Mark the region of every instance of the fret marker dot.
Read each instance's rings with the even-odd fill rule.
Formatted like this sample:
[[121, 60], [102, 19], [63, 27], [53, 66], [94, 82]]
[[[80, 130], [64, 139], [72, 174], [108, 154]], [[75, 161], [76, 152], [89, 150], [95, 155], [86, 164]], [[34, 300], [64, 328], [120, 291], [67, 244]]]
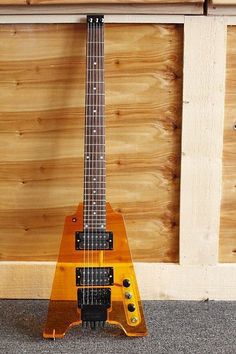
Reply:
[[96, 191], [96, 190], [94, 190], [93, 192], [95, 195]]
[[87, 159], [89, 159], [89, 156], [86, 156]]
[[96, 87], [94, 87], [93, 90], [96, 90]]
[[94, 113], [96, 113], [96, 110], [93, 110]]
[[94, 133], [96, 133], [96, 130], [93, 130]]
[[96, 202], [93, 202], [93, 205], [96, 205]]
[[92, 213], [95, 215], [96, 215], [96, 212]]
[[94, 65], [97, 65], [96, 61], [95, 63], [94, 61]]
[[103, 156], [100, 156], [100, 159], [103, 159]]
[[93, 181], [96, 181], [96, 178], [94, 176]]
[[85, 228], [88, 228], [88, 225], [86, 223]]
[[104, 225], [102, 223], [101, 228], [104, 228]]

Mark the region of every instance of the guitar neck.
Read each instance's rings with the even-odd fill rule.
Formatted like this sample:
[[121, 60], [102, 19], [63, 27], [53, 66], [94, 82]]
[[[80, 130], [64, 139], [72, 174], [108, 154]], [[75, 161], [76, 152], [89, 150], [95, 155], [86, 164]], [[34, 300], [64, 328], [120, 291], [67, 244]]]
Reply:
[[93, 230], [101, 230], [106, 228], [106, 183], [105, 160], [105, 124], [104, 120], [105, 100], [104, 77], [104, 20], [103, 16], [88, 16], [87, 21], [87, 53], [86, 76], [86, 89], [85, 112], [85, 131], [84, 164], [84, 229]]

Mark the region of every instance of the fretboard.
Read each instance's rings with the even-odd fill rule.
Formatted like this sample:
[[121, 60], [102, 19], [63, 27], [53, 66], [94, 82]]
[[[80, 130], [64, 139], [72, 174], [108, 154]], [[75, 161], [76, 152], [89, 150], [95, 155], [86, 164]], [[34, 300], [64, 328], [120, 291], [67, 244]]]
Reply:
[[106, 191], [105, 150], [105, 124], [104, 120], [105, 100], [104, 77], [104, 20], [103, 16], [87, 16], [87, 53], [86, 76], [86, 89], [85, 112], [85, 136], [84, 159], [84, 230], [105, 230], [106, 226]]

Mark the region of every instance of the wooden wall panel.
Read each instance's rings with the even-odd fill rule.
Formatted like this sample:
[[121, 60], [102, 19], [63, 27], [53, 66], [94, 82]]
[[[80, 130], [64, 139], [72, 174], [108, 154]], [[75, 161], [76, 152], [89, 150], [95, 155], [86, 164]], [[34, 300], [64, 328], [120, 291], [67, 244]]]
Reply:
[[220, 262], [229, 262], [231, 263], [236, 262], [236, 216], [235, 212], [236, 206], [236, 26], [228, 26], [228, 39], [227, 62], [226, 92], [224, 138], [223, 169], [223, 182], [221, 216], [220, 250]]
[[174, 4], [172, 5], [179, 4], [186, 4], [199, 3], [199, 4], [204, 2], [204, 0], [89, 0], [36, 0], [0, 0], [0, 4], [3, 5], [31, 5], [46, 4], [50, 5], [55, 4], [102, 4], [127, 4], [131, 3], [136, 4]]
[[[85, 60], [85, 25], [49, 25], [0, 25], [0, 48], [0, 196], [0, 260], [55, 260], [65, 215], [73, 213], [82, 197], [83, 167], [83, 139]], [[182, 85], [183, 29], [181, 25], [122, 25], [106, 25], [105, 52], [106, 64], [107, 173], [107, 198], [115, 209], [124, 213], [133, 254], [135, 261], [178, 262], [179, 184]]]

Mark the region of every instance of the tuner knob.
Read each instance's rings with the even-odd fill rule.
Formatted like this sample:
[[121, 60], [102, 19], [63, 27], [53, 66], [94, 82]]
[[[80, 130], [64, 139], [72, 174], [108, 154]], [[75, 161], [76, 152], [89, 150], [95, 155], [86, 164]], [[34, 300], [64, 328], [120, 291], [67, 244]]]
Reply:
[[131, 285], [129, 284], [131, 284], [129, 279], [124, 279], [123, 282], [123, 286], [127, 288]]
[[135, 310], [135, 305], [131, 303], [132, 304], [128, 304], [128, 311], [130, 312], [134, 312]]

